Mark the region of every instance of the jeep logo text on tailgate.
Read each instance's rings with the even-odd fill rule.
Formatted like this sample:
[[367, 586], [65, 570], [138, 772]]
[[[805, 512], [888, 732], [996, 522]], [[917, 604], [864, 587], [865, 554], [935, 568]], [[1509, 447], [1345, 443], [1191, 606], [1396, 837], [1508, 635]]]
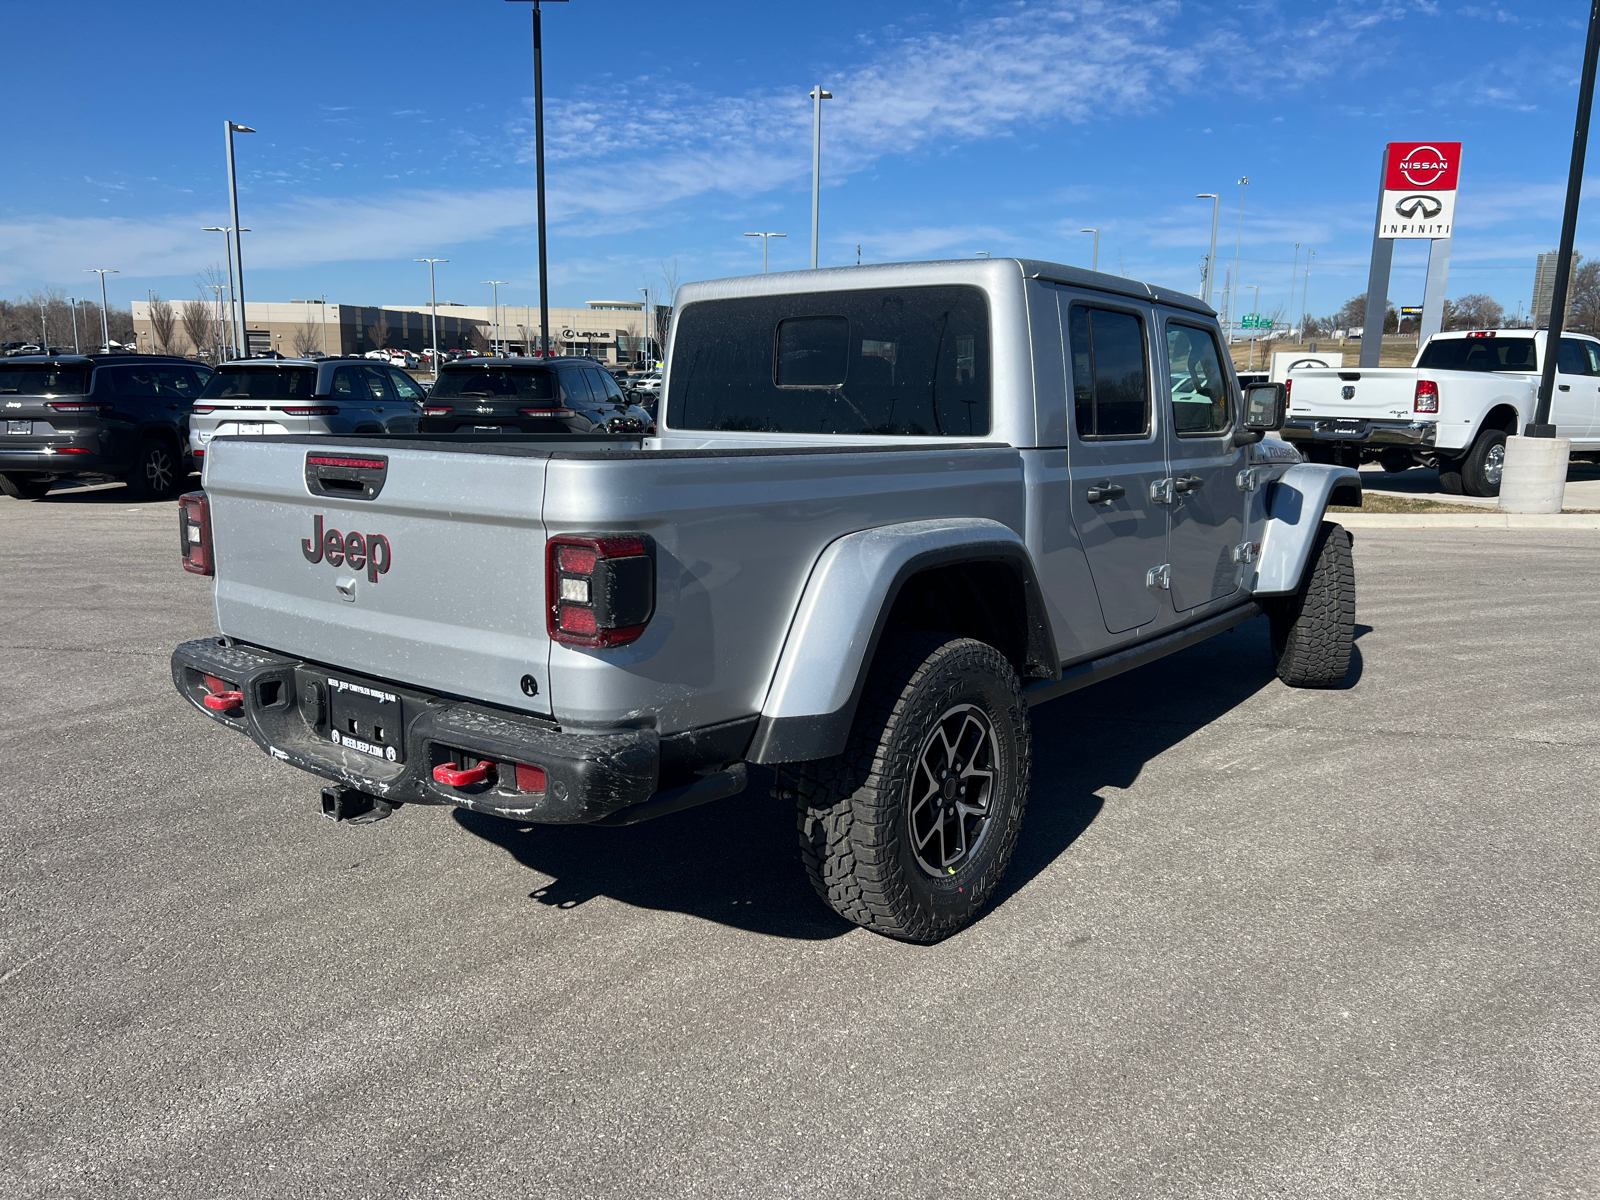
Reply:
[[334, 567], [345, 565], [354, 570], [366, 569], [369, 581], [375, 583], [379, 575], [387, 573], [392, 561], [391, 547], [387, 538], [380, 534], [351, 532], [345, 535], [336, 529], [324, 529], [324, 516], [317, 513], [314, 517], [314, 530], [311, 539], [302, 539], [302, 552], [307, 561], [314, 564], [324, 560]]

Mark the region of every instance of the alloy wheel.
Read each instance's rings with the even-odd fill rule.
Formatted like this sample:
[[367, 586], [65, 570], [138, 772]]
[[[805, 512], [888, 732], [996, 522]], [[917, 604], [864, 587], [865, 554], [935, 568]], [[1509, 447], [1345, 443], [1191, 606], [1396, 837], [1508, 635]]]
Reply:
[[925, 872], [936, 877], [953, 874], [976, 854], [988, 831], [998, 756], [994, 728], [986, 714], [974, 705], [958, 705], [948, 710], [934, 724], [916, 758], [908, 799], [909, 834], [914, 857]]
[[172, 459], [164, 448], [157, 446], [151, 448], [144, 461], [144, 472], [150, 493], [156, 495], [163, 495], [170, 490], [174, 476]]

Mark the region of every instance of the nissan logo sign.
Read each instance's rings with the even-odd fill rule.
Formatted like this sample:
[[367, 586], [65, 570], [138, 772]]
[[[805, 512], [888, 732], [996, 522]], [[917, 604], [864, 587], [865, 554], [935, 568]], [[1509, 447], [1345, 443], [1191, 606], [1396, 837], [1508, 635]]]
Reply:
[[1436, 183], [1447, 171], [1449, 164], [1440, 150], [1430, 145], [1416, 146], [1399, 164], [1399, 170], [1412, 185], [1418, 187], [1429, 187]]

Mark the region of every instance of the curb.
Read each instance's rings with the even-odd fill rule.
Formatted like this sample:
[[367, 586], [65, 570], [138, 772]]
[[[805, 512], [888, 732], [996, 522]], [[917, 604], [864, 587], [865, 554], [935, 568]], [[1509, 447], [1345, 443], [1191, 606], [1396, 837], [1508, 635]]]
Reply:
[[1519, 514], [1488, 510], [1483, 513], [1430, 514], [1426, 513], [1329, 513], [1327, 519], [1335, 521], [1350, 529], [1559, 530], [1600, 530], [1600, 514]]

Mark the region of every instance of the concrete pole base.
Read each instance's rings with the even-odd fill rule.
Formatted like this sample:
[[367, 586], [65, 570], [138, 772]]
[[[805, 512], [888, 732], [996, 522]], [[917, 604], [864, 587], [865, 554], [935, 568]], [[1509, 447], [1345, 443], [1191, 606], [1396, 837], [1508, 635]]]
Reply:
[[1498, 508], [1502, 511], [1517, 513], [1558, 513], [1562, 511], [1565, 485], [1570, 457], [1571, 441], [1566, 438], [1533, 438], [1522, 436], [1507, 437]]

